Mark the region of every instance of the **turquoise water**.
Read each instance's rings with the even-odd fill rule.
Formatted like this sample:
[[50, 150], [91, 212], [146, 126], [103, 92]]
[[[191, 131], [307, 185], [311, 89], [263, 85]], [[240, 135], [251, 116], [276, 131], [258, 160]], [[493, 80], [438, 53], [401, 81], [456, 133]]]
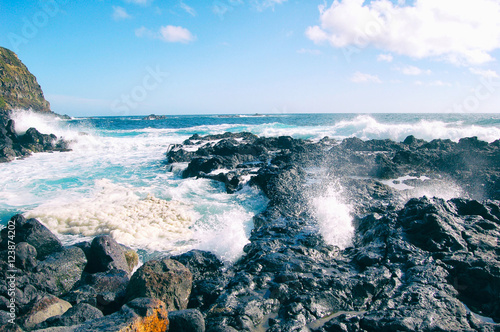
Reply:
[[248, 187], [234, 195], [226, 194], [221, 184], [207, 180], [181, 179], [180, 172], [186, 165], [174, 165], [172, 170], [165, 162], [165, 154], [171, 146], [182, 142], [193, 134], [209, 134], [248, 131], [261, 136], [289, 135], [298, 138], [318, 140], [325, 136], [338, 139], [355, 136], [365, 139], [390, 139], [401, 141], [410, 134], [422, 139], [447, 138], [457, 141], [463, 137], [475, 136], [490, 142], [500, 138], [500, 114], [375, 114], [369, 115], [347, 114], [282, 114], [251, 116], [169, 116], [164, 120], [147, 121], [139, 117], [112, 117], [78, 118], [70, 120], [55, 120], [24, 112], [16, 117], [16, 129], [22, 132], [33, 126], [45, 133], [54, 133], [72, 141], [72, 151], [65, 153], [43, 153], [0, 166], [0, 217], [3, 224], [14, 214], [22, 212], [39, 219], [68, 243], [101, 234], [110, 234], [122, 243], [151, 252], [180, 252], [195, 248], [211, 250], [226, 260], [234, 260], [241, 254], [243, 246], [247, 243], [253, 216], [265, 207], [267, 200], [259, 191]]

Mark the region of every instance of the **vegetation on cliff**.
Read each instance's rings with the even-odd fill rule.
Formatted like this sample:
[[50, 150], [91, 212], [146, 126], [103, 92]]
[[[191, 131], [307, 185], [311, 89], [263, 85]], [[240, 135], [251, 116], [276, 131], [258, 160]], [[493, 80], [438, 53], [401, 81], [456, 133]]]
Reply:
[[0, 110], [25, 109], [30, 109], [39, 112], [51, 112], [49, 102], [45, 100], [42, 90], [34, 75], [30, 73], [28, 69], [19, 59], [16, 54], [6, 48], [0, 47]]

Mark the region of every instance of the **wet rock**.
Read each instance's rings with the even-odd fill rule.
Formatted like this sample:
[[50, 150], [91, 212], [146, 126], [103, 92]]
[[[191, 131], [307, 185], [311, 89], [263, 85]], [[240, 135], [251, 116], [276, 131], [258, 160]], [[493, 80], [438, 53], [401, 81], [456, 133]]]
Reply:
[[88, 304], [84, 303], [80, 303], [68, 309], [64, 314], [56, 316], [51, 317], [39, 324], [34, 328], [39, 329], [44, 329], [49, 327], [64, 326], [69, 326], [79, 325], [85, 322], [89, 321], [103, 317], [103, 313], [96, 308]]
[[111, 315], [84, 323], [76, 328], [75, 332], [99, 331], [110, 332], [165, 332], [168, 328], [169, 324], [168, 317], [168, 312], [165, 303], [157, 299], [145, 298], [138, 298], [129, 302], [122, 307], [120, 311]]
[[45, 297], [35, 303], [29, 312], [20, 319], [24, 328], [30, 330], [34, 328], [37, 324], [41, 323], [47, 319], [56, 316], [64, 314], [70, 307], [71, 309], [71, 304], [54, 296], [50, 295], [46, 295]]
[[87, 262], [85, 255], [81, 249], [76, 247], [66, 247], [61, 251], [51, 254], [44, 260], [39, 262], [33, 272], [29, 277], [32, 285], [38, 289], [43, 290], [51, 294], [58, 296], [65, 294], [80, 280], [83, 271]]
[[227, 278], [223, 275], [223, 263], [213, 254], [209, 252], [198, 250], [192, 250], [188, 252], [177, 256], [172, 256], [171, 259], [179, 261], [181, 263], [189, 269], [193, 276], [193, 284], [188, 307], [191, 308], [199, 308], [206, 311], [215, 301], [222, 291], [223, 288], [227, 282]]
[[[50, 254], [62, 250], [62, 245], [58, 238], [36, 219], [30, 219], [26, 220], [22, 215], [17, 215], [11, 218], [15, 225], [15, 242], [17, 243], [26, 242], [35, 248], [37, 253], [37, 259], [42, 260]], [[7, 236], [8, 230], [6, 228], [2, 230], [2, 247], [7, 248]]]
[[190, 271], [183, 265], [177, 261], [169, 259], [147, 261], [133, 275], [127, 287], [126, 294], [126, 302], [130, 301], [136, 298], [145, 297], [149, 297], [158, 299], [164, 302], [168, 311], [186, 309], [191, 291], [193, 277]]
[[36, 248], [26, 242], [22, 242], [16, 245], [16, 250], [15, 263], [17, 267], [23, 270], [27, 270], [29, 271], [33, 269], [37, 264], [37, 259], [36, 261], [37, 253]]
[[34, 152], [42, 152], [46, 150], [53, 150], [57, 138], [54, 134], [48, 135], [42, 134], [34, 128], [29, 128], [24, 135], [20, 138], [20, 142], [27, 148]]
[[95, 237], [91, 243], [89, 254], [88, 253], [89, 261], [85, 270], [90, 273], [101, 272], [105, 272], [114, 269], [122, 270], [129, 273], [133, 270], [130, 267], [123, 249], [114, 239], [107, 235]]
[[205, 323], [204, 318], [200, 311], [193, 309], [186, 309], [188, 310], [173, 311], [168, 313], [168, 317], [170, 322], [169, 329], [170, 332], [205, 332]]

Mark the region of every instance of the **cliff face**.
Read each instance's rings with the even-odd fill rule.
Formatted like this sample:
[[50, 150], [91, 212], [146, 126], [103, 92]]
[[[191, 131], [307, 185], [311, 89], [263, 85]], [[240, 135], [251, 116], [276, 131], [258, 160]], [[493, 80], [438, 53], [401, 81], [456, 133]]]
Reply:
[[24, 64], [20, 61], [15, 53], [5, 48], [0, 47], [0, 110], [11, 110], [17, 108], [26, 109], [31, 109], [38, 112], [51, 112], [49, 102], [45, 100], [42, 90], [34, 75], [32, 75]]

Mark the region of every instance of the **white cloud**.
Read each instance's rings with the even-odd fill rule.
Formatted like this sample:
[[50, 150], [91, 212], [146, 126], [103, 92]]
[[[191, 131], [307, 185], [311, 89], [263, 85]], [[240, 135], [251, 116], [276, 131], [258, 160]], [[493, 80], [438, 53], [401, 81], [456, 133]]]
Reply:
[[469, 68], [470, 72], [475, 75], [481, 76], [485, 78], [500, 78], [499, 74], [496, 71], [492, 70], [484, 70], [472, 68]]
[[160, 33], [161, 37], [160, 39], [167, 42], [175, 42], [188, 43], [194, 40], [194, 37], [189, 30], [180, 26], [175, 26], [169, 25], [160, 28]]
[[400, 2], [397, 6], [388, 0], [373, 0], [369, 2], [362, 0], [335, 0], [331, 7], [319, 6], [321, 26], [310, 26], [306, 31], [306, 35], [316, 43], [328, 41], [332, 46], [339, 48], [372, 46], [385, 51], [417, 58], [430, 58], [444, 60], [456, 64], [479, 64], [494, 60], [490, 53], [500, 47], [500, 0], [415, 0], [411, 5]]
[[149, 4], [155, 0], [125, 0], [126, 3], [131, 3], [144, 6]]
[[144, 27], [136, 29], [135, 34], [138, 37], [142, 38], [159, 39], [165, 42], [170, 42], [174, 43], [177, 42], [184, 43], [188, 43], [195, 40], [195, 38], [188, 29], [178, 26], [167, 25], [162, 27], [156, 32]]
[[390, 62], [394, 61], [393, 60], [393, 56], [390, 54], [381, 54], [377, 57], [377, 61]]
[[440, 81], [442, 80], [437, 80], [435, 81], [427, 82], [419, 81], [415, 81], [415, 84], [419, 86], [423, 86], [440, 87], [451, 87], [452, 85], [451, 83]]
[[409, 65], [410, 66], [400, 67], [396, 67], [395, 69], [405, 75], [413, 76], [417, 76], [425, 74], [428, 75], [432, 74], [432, 71], [430, 70], [423, 70], [417, 67]]
[[350, 80], [355, 83], [382, 83], [382, 81], [377, 77], [379, 76], [368, 74], [362, 73], [358, 71], [359, 72], [354, 73]]
[[116, 21], [128, 19], [132, 18], [131, 17], [126, 11], [123, 7], [117, 6], [113, 6], [113, 9], [112, 18]]
[[319, 50], [315, 49], [307, 49], [304, 48], [297, 50], [297, 53], [302, 54], [319, 55], [320, 55], [323, 53]]
[[232, 10], [237, 6], [244, 4], [242, 0], [228, 0], [223, 2], [219, 1], [215, 1], [213, 5], [212, 6], [212, 12], [216, 15], [220, 17], [222, 19], [226, 13]]
[[272, 8], [274, 10], [275, 5], [279, 5], [282, 4], [288, 0], [254, 0], [254, 4], [257, 9], [257, 10], [262, 11], [268, 8]]
[[184, 11], [193, 16], [196, 16], [196, 10], [191, 7], [183, 2], [182, 0], [180, 3], [180, 6]]

